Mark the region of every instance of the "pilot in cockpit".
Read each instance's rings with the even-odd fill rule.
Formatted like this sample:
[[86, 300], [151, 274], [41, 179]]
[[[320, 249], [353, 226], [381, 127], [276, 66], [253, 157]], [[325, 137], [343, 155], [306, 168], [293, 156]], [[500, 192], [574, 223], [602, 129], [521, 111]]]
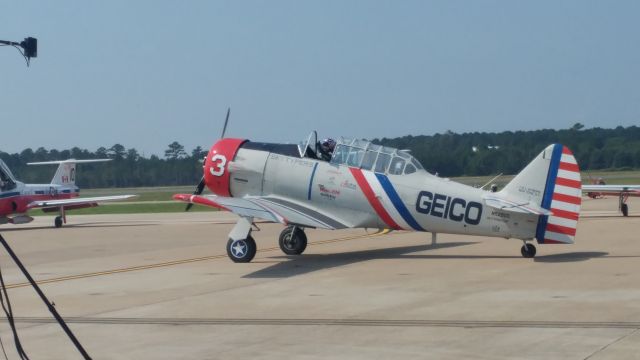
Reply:
[[11, 176], [1, 165], [3, 165], [0, 160], [0, 191], [5, 191], [13, 189], [15, 186], [15, 182], [13, 181]]
[[320, 159], [326, 161], [330, 161], [334, 150], [336, 145], [336, 141], [331, 138], [327, 138], [319, 142], [318, 150], [319, 150]]
[[4, 191], [6, 186], [7, 186], [8, 182], [7, 183], [6, 178], [4, 173], [1, 168], [0, 171], [0, 191]]

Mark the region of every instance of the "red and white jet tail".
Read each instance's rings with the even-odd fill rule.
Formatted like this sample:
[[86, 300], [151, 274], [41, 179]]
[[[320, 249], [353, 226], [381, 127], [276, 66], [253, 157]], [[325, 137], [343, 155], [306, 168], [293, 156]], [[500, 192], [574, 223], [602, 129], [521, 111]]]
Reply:
[[539, 216], [535, 237], [539, 243], [574, 243], [581, 202], [581, 179], [578, 164], [571, 151], [565, 146], [558, 144], [554, 144], [549, 146], [543, 151], [516, 176], [503, 190], [496, 194], [500, 197], [509, 199], [518, 203], [524, 202], [536, 205], [545, 210], [543, 214]]
[[75, 185], [76, 171], [76, 164], [81, 163], [85, 163], [104, 162], [113, 160], [111, 159], [89, 159], [83, 160], [69, 159], [67, 160], [57, 161], [35, 162], [27, 163], [27, 165], [44, 165], [57, 164], [59, 165], [53, 178], [51, 181], [51, 184], [60, 185], [71, 186]]

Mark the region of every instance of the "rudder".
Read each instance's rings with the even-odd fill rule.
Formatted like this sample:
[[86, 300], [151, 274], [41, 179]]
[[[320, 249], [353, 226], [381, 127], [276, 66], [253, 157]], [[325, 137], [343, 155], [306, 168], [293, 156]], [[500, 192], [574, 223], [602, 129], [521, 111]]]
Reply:
[[549, 244], [554, 243], [573, 243], [576, 231], [581, 202], [581, 181], [579, 169], [576, 159], [567, 147], [560, 144], [554, 144], [549, 146], [542, 152], [501, 191], [509, 195], [538, 204], [543, 208], [551, 211], [553, 215], [545, 215], [539, 216], [536, 228], [535, 237], [539, 243]]
[[574, 243], [581, 203], [581, 179], [578, 164], [571, 151], [565, 146], [556, 144], [553, 151], [553, 155], [541, 207], [549, 210], [554, 214], [547, 216], [540, 216], [536, 230], [536, 238], [539, 243], [549, 244], [558, 243]]
[[51, 181], [51, 184], [58, 185], [75, 185], [76, 166], [76, 162], [61, 162], [58, 167]]

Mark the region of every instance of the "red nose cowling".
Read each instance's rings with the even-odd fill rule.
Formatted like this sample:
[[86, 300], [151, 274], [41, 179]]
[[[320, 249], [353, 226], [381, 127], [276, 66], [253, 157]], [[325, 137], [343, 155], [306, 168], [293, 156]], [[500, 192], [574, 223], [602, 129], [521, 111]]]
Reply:
[[243, 143], [248, 141], [244, 139], [226, 138], [215, 143], [211, 148], [206, 158], [203, 166], [205, 183], [208, 188], [215, 194], [221, 196], [231, 196], [230, 191], [230, 175], [228, 167], [229, 163], [233, 160], [238, 150]]

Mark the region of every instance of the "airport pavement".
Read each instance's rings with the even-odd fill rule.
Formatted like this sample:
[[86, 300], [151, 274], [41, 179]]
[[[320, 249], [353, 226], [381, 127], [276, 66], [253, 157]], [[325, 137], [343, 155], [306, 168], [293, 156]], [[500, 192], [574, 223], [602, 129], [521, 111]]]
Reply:
[[[640, 202], [630, 199], [631, 217], [623, 218], [616, 213], [616, 199], [585, 200], [575, 245], [540, 245], [535, 260], [520, 257], [520, 241], [442, 234], [434, 247], [428, 234], [397, 232], [381, 235], [361, 230], [332, 231], [308, 230], [310, 245], [302, 257], [284, 256], [276, 246], [281, 225], [259, 224], [261, 231], [254, 233], [260, 251], [251, 264], [235, 264], [226, 258], [225, 242], [235, 216], [225, 213], [70, 216], [70, 225], [61, 229], [51, 229], [51, 217], [41, 217], [26, 226], [0, 226], [0, 232], [15, 250], [94, 359], [217, 359], [346, 358], [350, 359], [427, 358], [450, 359], [632, 359], [640, 357]], [[3, 250], [0, 262], [23, 345], [31, 359], [68, 359], [81, 358]], [[10, 358], [17, 358], [7, 322], [0, 324], [0, 336]]]

